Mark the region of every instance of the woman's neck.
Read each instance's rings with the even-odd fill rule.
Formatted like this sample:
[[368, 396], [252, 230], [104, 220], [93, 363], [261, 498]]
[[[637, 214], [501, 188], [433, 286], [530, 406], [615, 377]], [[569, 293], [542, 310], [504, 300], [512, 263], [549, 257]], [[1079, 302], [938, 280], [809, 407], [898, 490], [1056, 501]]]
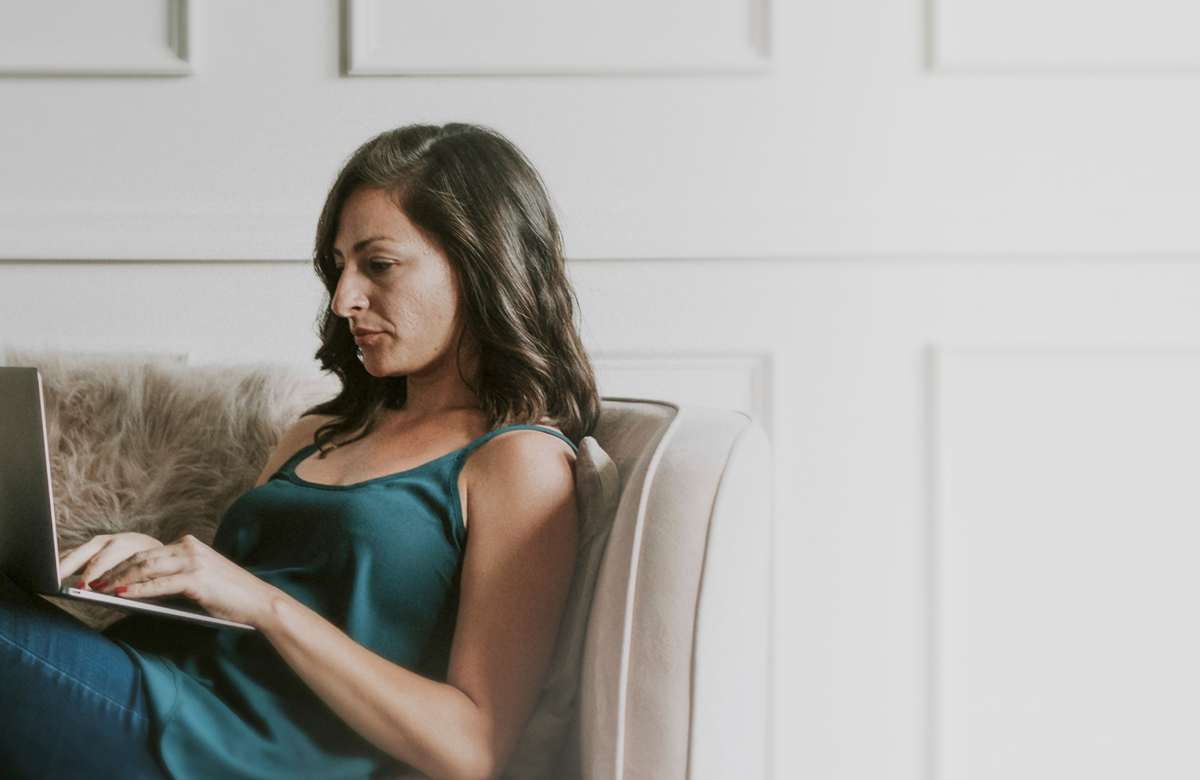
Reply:
[[453, 360], [439, 361], [428, 373], [410, 374], [406, 381], [407, 389], [404, 409], [412, 418], [421, 419], [445, 412], [480, 409], [480, 401], [477, 391], [477, 383], [479, 359], [478, 350], [472, 338], [465, 332], [459, 337]]
[[434, 416], [446, 412], [470, 409], [480, 409], [480, 401], [477, 394], [462, 376], [456, 371], [452, 373], [444, 372], [434, 376], [426, 375], [410, 375], [406, 382], [407, 387], [406, 400], [403, 409], [407, 416], [418, 419]]

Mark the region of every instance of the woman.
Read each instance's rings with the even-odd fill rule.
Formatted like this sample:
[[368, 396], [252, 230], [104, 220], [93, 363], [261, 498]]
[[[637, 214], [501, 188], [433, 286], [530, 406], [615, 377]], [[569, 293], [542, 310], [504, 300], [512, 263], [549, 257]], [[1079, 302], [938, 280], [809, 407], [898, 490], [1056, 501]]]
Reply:
[[317, 358], [343, 381], [339, 396], [311, 410], [287, 432], [257, 482], [224, 516], [211, 548], [190, 537], [166, 545], [138, 533], [99, 537], [62, 556], [62, 567], [93, 589], [134, 598], [185, 595], [216, 616], [254, 625], [257, 633], [218, 631], [142, 617], [126, 618], [102, 637], [3, 582], [0, 650], [26, 666], [16, 679], [0, 680], [24, 714], [0, 733], [0, 775], [41, 777], [161, 777], [159, 765], [173, 778], [356, 778], [393, 776], [404, 763], [436, 778], [493, 778], [501, 771], [536, 703], [571, 576], [577, 539], [572, 472], [573, 444], [593, 428], [600, 409], [590, 366], [575, 330], [573, 294], [565, 276], [557, 225], [538, 175], [510, 142], [483, 127], [404, 127], [370, 140], [347, 162], [327, 198], [316, 236], [315, 266], [330, 295]]

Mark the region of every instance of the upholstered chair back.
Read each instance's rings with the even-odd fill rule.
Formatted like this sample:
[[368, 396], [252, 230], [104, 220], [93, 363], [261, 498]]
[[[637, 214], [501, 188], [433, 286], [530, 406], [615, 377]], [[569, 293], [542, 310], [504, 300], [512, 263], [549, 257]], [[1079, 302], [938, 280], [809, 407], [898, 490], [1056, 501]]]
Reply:
[[755, 420], [737, 412], [640, 401], [606, 400], [596, 439], [616, 464], [620, 477], [620, 498], [590, 607], [580, 695], [580, 762], [585, 780], [758, 780], [766, 775], [772, 486], [770, 450], [765, 432]]

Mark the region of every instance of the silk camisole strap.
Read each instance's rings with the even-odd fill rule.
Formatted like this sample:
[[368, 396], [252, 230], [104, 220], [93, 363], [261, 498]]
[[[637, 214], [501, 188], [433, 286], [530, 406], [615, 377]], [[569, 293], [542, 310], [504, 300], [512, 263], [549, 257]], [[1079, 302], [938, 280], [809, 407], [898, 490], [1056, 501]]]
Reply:
[[335, 489], [352, 489], [360, 486], [400, 477], [451, 460], [455, 461], [454, 473], [456, 477], [464, 464], [467, 456], [476, 448], [498, 435], [517, 430], [533, 430], [552, 435], [562, 440], [576, 452], [578, 448], [570, 439], [560, 432], [543, 426], [520, 424], [502, 427], [484, 434], [463, 447], [406, 470], [358, 482], [345, 484], [336, 484], [313, 482], [300, 477], [294, 472], [297, 466], [315, 452], [317, 448], [315, 444], [306, 445], [291, 456], [271, 477], [283, 476], [296, 483], [311, 487]]
[[531, 430], [538, 431], [560, 438], [577, 453], [578, 448], [570, 439], [560, 432], [546, 427], [526, 424], [519, 424], [499, 428], [484, 434], [463, 447], [406, 470], [349, 484], [336, 484], [313, 482], [297, 476], [295, 468], [317, 450], [316, 444], [308, 444], [292, 455], [269, 479], [282, 478], [302, 487], [334, 491], [349, 491], [413, 477], [424, 476], [423, 472], [440, 472], [441, 477], [451, 486], [455, 499], [449, 507], [455, 526], [454, 533], [461, 541], [465, 541], [465, 523], [462, 517], [461, 498], [458, 494], [457, 483], [458, 477], [468, 457], [475, 449], [498, 435], [517, 430]]

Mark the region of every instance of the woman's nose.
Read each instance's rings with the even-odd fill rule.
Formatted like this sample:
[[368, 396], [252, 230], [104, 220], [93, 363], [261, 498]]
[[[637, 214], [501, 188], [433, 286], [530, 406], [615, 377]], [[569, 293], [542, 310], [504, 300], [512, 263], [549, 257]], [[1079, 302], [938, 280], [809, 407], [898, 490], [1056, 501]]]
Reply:
[[366, 298], [362, 288], [362, 281], [352, 269], [348, 267], [342, 271], [331, 302], [331, 310], [339, 317], [348, 318], [364, 310], [366, 306]]

